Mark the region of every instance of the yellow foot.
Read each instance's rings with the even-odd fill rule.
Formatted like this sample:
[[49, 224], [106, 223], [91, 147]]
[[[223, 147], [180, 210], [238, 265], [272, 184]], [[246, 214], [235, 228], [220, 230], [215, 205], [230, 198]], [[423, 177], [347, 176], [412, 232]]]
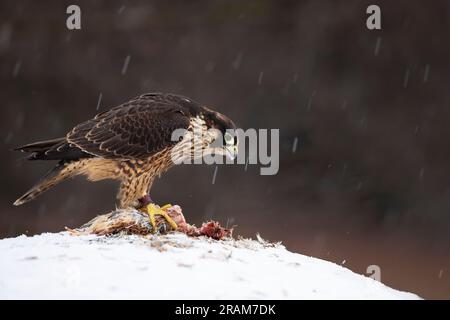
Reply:
[[160, 207], [154, 204], [148, 204], [147, 206], [142, 209], [148, 213], [150, 221], [154, 231], [156, 232], [157, 229], [155, 215], [160, 215], [165, 218], [165, 219], [169, 224], [173, 230], [176, 230], [178, 226], [177, 225], [173, 219], [167, 214], [165, 210], [173, 206], [169, 204], [167, 204], [162, 207]]

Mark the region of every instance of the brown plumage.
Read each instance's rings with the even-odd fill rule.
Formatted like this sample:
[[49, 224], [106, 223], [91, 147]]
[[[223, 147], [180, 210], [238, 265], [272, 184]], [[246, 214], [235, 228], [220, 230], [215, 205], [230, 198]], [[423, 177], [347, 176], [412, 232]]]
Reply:
[[[57, 160], [58, 164], [44, 176], [41, 181], [21, 197], [15, 201], [14, 205], [20, 205], [29, 201], [61, 182], [76, 175], [85, 175], [91, 182], [106, 179], [120, 180], [120, 188], [118, 194], [119, 207], [139, 206], [139, 200], [147, 197], [150, 188], [156, 177], [168, 170], [173, 164], [171, 155], [174, 147], [180, 146], [182, 142], [170, 140], [175, 129], [186, 129], [189, 133], [195, 128], [206, 130], [212, 128], [218, 129], [224, 134], [227, 129], [235, 129], [234, 123], [224, 115], [200, 105], [189, 98], [173, 94], [152, 93], [139, 96], [123, 104], [97, 115], [92, 119], [77, 125], [64, 137], [25, 145], [15, 149], [30, 153], [28, 160]], [[207, 149], [217, 136], [211, 136], [202, 143], [202, 148]], [[237, 138], [232, 144], [237, 145]]]

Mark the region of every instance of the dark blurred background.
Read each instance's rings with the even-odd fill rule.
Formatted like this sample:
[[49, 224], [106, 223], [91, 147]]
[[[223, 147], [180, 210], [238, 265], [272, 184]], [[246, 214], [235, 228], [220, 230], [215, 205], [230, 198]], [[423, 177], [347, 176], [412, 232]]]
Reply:
[[[175, 167], [153, 186], [152, 197], [159, 203], [176, 203], [182, 206], [189, 221], [198, 224], [210, 217], [237, 227], [236, 234], [253, 237], [257, 232], [272, 241], [282, 241], [290, 250], [339, 263], [363, 275], [369, 265], [380, 265], [382, 282], [398, 289], [412, 291], [426, 298], [450, 298], [450, 92], [449, 88], [450, 74], [450, 4], [446, 1], [252, 1], [9, 1], [0, 3], [0, 62], [1, 134], [0, 237], [59, 231], [65, 226], [76, 227], [95, 216], [114, 208], [116, 186], [112, 182], [88, 183], [82, 177], [62, 184], [30, 203], [16, 208], [11, 203], [34, 184], [49, 167], [49, 163], [21, 161], [22, 155], [9, 150], [15, 146], [37, 140], [63, 136], [74, 125], [95, 115], [98, 111], [117, 105], [141, 93], [157, 91], [179, 93], [216, 108], [231, 117], [241, 128], [280, 128], [280, 172], [274, 176], [259, 176], [259, 166], [220, 166], [213, 185], [214, 165]], [[77, 3], [82, 9], [82, 30], [70, 32], [66, 27], [66, 6]], [[366, 7], [378, 3], [382, 12], [382, 31], [371, 31], [366, 28]]]

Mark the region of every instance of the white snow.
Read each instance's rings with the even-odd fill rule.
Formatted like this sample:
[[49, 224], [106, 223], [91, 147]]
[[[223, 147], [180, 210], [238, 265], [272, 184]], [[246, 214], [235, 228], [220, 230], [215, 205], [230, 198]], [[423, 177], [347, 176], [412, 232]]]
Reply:
[[251, 240], [238, 240], [216, 241], [204, 238], [191, 238], [179, 233], [144, 238], [139, 236], [106, 237], [102, 236], [73, 236], [64, 232], [55, 234], [48, 233], [30, 237], [23, 236], [0, 240], [0, 299], [201, 299], [420, 299], [417, 295], [392, 289], [370, 278], [356, 274], [345, 268], [329, 262], [289, 252], [282, 245], [273, 245]]

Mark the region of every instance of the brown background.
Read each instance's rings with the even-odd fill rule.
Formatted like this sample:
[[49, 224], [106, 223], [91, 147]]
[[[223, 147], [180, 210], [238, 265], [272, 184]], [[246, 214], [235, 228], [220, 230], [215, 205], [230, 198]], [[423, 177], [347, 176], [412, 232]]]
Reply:
[[[109, 182], [92, 184], [80, 178], [63, 184], [29, 204], [16, 208], [10, 204], [31, 186], [48, 167], [48, 163], [28, 163], [21, 160], [22, 155], [9, 151], [14, 146], [36, 140], [62, 136], [74, 125], [93, 116], [102, 92], [101, 111], [142, 93], [155, 91], [179, 93], [216, 108], [228, 115], [242, 128], [281, 128], [281, 159], [279, 175], [260, 176], [258, 166], [221, 166], [212, 185], [214, 166], [187, 166], [175, 168], [155, 184], [152, 195], [158, 203], [177, 203], [182, 205], [189, 220], [197, 224], [209, 218], [238, 225], [236, 233], [253, 237], [257, 231], [272, 241], [283, 241], [290, 250], [340, 263], [359, 273], [365, 273], [367, 265], [380, 265], [383, 282], [396, 288], [415, 292], [427, 298], [450, 298], [450, 147], [449, 32], [450, 5], [445, 1], [376, 1], [382, 10], [382, 31], [370, 31], [365, 28], [367, 1], [146, 1], [75, 1], [82, 8], [82, 31], [69, 31], [65, 26], [67, 1], [2, 1], [0, 5], [0, 62], [1, 133], [0, 237], [62, 230], [64, 226], [74, 227], [114, 207], [115, 184]], [[130, 61], [127, 72], [122, 76], [121, 71], [128, 54]], [[299, 139], [297, 152], [291, 152], [295, 136]]]

